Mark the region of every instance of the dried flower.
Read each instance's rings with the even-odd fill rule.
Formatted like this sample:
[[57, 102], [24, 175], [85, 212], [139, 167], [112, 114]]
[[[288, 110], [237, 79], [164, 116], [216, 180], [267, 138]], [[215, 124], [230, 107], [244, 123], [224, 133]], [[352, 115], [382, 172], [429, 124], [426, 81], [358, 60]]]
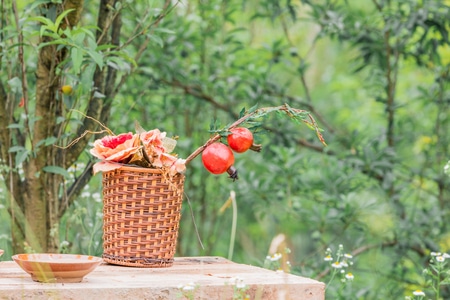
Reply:
[[101, 139], [95, 141], [93, 149], [90, 150], [90, 153], [97, 158], [113, 162], [125, 162], [130, 156], [138, 151], [140, 147], [139, 144], [138, 136], [131, 133], [126, 133], [116, 136], [106, 136]]
[[166, 132], [162, 132], [158, 129], [146, 131], [139, 127], [139, 134], [125, 133], [114, 136], [109, 135], [95, 141], [90, 153], [101, 160], [94, 165], [94, 174], [100, 171], [109, 171], [120, 168], [123, 164], [135, 165], [143, 167], [156, 168], [165, 168], [171, 176], [185, 171], [185, 166], [186, 160], [182, 159], [171, 153], [174, 149], [176, 144], [175, 140], [166, 137]]

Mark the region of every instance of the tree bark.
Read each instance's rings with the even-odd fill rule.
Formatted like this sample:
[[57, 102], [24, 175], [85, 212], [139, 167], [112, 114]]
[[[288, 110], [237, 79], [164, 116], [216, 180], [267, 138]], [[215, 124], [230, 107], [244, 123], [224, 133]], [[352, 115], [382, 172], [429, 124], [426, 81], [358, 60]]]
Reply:
[[[22, 195], [24, 206], [24, 215], [27, 221], [25, 225], [25, 239], [27, 243], [34, 251], [45, 252], [55, 252], [58, 248], [58, 230], [51, 230], [57, 228], [59, 220], [57, 216], [57, 210], [59, 198], [59, 187], [63, 179], [58, 175], [44, 172], [43, 167], [50, 165], [60, 165], [61, 163], [54, 160], [56, 151], [52, 146], [38, 145], [44, 140], [55, 135], [56, 129], [56, 121], [59, 104], [57, 98], [57, 94], [60, 87], [60, 75], [56, 75], [56, 67], [66, 56], [68, 51], [64, 48], [59, 51], [53, 44], [42, 48], [39, 53], [36, 74], [36, 102], [35, 111], [36, 121], [33, 126], [32, 137], [32, 157], [24, 163], [25, 191]], [[83, 0], [68, 0], [63, 3], [64, 9], [74, 9], [62, 23], [64, 27], [77, 25], [83, 6]], [[41, 42], [47, 42], [46, 38]]]

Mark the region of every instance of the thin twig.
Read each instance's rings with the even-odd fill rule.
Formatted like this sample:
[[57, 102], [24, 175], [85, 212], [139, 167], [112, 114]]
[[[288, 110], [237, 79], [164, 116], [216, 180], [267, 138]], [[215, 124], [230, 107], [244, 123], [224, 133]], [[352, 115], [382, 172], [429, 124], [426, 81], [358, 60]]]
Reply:
[[197, 225], [195, 219], [195, 218], [192, 207], [189, 197], [185, 194], [185, 197], [188, 203], [188, 205], [190, 209], [191, 219], [192, 217], [195, 233], [196, 231], [197, 238], [203, 250], [205, 249], [200, 236]]
[[81, 114], [86, 118], [90, 119], [98, 124], [107, 131], [110, 135], [114, 135], [114, 133], [105, 125], [99, 121], [92, 117], [88, 116], [82, 112], [78, 110], [74, 109], [71, 109], [71, 111], [73, 111], [77, 112]]
[[85, 136], [88, 134], [100, 134], [106, 132], [110, 135], [114, 135], [114, 133], [107, 127], [102, 123], [94, 118], [86, 115], [82, 112], [78, 110], [74, 109], [70, 110], [73, 111], [77, 112], [81, 114], [86, 118], [91, 120], [100, 125], [104, 129], [100, 131], [94, 131], [86, 130], [77, 138], [69, 143], [68, 145], [64, 146], [54, 145], [54, 147], [62, 149], [66, 149], [69, 148], [75, 144]]

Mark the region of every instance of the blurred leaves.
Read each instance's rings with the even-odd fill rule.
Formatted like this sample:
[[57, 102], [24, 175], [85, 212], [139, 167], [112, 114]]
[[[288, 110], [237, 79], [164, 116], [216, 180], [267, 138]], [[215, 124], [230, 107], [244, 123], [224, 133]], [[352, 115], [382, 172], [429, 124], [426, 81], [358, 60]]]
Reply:
[[[239, 181], [232, 183], [224, 176], [214, 176], [204, 171], [200, 159], [193, 160], [186, 174], [185, 194], [192, 208], [185, 201], [177, 254], [182, 255], [227, 255], [232, 218], [230, 212], [218, 213], [231, 191], [235, 189], [238, 209], [237, 230], [234, 261], [263, 265], [272, 238], [282, 232], [287, 236], [292, 251], [289, 258], [294, 273], [315, 278], [323, 271], [323, 254], [326, 248], [342, 244], [355, 252], [354, 281], [350, 293], [337, 295], [337, 289], [329, 289], [328, 299], [393, 299], [409, 295], [411, 286], [421, 285], [417, 275], [427, 263], [429, 251], [450, 251], [448, 240], [450, 210], [448, 206], [450, 179], [448, 175], [450, 114], [449, 101], [449, 1], [345, 1], [341, 0], [299, 1], [229, 1], [213, 0], [182, 3], [153, 31], [147, 26], [159, 12], [154, 6], [157, 1], [134, 2], [132, 6], [123, 5], [123, 33], [120, 50], [109, 45], [99, 48], [93, 36], [95, 29], [88, 26], [53, 32], [55, 21], [40, 20], [48, 26], [45, 34], [54, 35], [57, 46], [70, 48], [71, 58], [60, 65], [66, 80], [75, 82], [73, 98], [63, 100], [69, 106], [79, 102], [85, 105], [90, 94], [103, 99], [104, 95], [92, 87], [92, 75], [96, 66], [115, 68], [124, 78], [120, 91], [114, 99], [108, 126], [118, 132], [127, 130], [135, 119], [146, 128], [157, 127], [178, 138], [179, 157], [185, 157], [209, 138], [211, 133], [258, 107], [287, 105], [305, 109], [315, 117], [328, 145], [324, 148], [311, 131], [276, 115], [257, 120], [259, 128], [254, 137], [263, 145], [263, 152], [236, 154], [235, 166], [239, 171]], [[101, 205], [84, 195], [74, 205], [62, 221], [66, 225], [64, 233], [73, 244], [72, 250], [87, 249], [100, 254], [98, 215]], [[11, 92], [18, 101], [21, 83], [18, 76], [3, 77]], [[30, 146], [18, 148], [14, 145], [9, 149], [19, 163], [32, 154]], [[88, 188], [92, 195], [101, 189], [95, 177]], [[21, 130], [24, 124], [19, 121], [9, 125], [9, 130]], [[205, 249], [200, 248], [193, 222], [197, 225]], [[7, 53], [9, 61], [17, 68], [14, 56]], [[93, 12], [88, 9], [87, 18], [94, 18]], [[394, 143], [387, 143], [390, 135]]]

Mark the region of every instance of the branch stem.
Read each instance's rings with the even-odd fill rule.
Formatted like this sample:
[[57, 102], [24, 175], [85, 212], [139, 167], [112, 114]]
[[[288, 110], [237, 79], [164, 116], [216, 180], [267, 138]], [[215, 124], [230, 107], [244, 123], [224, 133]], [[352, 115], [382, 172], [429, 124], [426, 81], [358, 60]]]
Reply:
[[[303, 110], [289, 107], [287, 104], [283, 104], [283, 105], [275, 107], [266, 107], [260, 108], [246, 114], [240, 118], [230, 125], [225, 128], [225, 130], [229, 130], [235, 128], [249, 119], [253, 117], [261, 117], [271, 112], [278, 111], [282, 111], [286, 113], [290, 117], [295, 117], [295, 114], [307, 113]], [[222, 136], [218, 133], [216, 133], [201, 146], [186, 158], [186, 165], [201, 153], [202, 153], [205, 148], [211, 144], [219, 140]], [[307, 115], [310, 120], [302, 119], [302, 121], [315, 130], [318, 137], [321, 142], [326, 145], [322, 135], [312, 115], [308, 113]]]

